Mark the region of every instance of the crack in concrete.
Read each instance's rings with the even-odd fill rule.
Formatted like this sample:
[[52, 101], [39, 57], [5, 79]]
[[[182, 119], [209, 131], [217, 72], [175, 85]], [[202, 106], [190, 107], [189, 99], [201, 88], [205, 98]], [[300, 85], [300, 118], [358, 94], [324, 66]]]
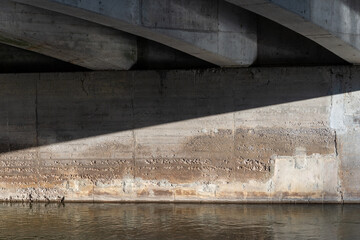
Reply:
[[337, 157], [338, 155], [338, 147], [337, 134], [335, 129], [334, 131], [334, 141], [335, 153]]
[[341, 199], [341, 203], [344, 204], [344, 198], [343, 193], [340, 189], [340, 193], [339, 191]]
[[88, 96], [89, 96], [89, 92], [86, 90], [85, 85], [85, 77], [81, 79], [81, 86], [84, 93]]

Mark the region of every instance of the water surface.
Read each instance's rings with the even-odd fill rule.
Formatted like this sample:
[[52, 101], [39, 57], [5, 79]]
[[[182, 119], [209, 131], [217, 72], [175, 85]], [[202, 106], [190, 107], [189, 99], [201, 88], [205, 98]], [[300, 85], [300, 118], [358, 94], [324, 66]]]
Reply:
[[148, 239], [152, 240], [171, 239], [218, 239], [222, 240], [229, 239], [360, 239], [360, 205], [270, 205], [212, 204], [93, 204], [11, 204], [0, 203], [0, 239], [136, 239]]

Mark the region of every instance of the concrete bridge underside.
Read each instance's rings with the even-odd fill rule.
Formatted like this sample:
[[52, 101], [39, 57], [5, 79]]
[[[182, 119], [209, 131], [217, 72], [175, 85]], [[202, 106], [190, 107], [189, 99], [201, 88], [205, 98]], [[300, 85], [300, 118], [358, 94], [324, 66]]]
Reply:
[[334, 0], [305, 1], [215, 0], [167, 0], [157, 1], [127, 0], [81, 1], [59, 0], [1, 0], [0, 42], [39, 53], [92, 70], [127, 70], [133, 68], [161, 68], [161, 63], [174, 62], [166, 68], [217, 67], [239, 67], [271, 65], [310, 65], [357, 64], [360, 60], [357, 21], [360, 8], [356, 1]]
[[276, 0], [163, 0], [159, 1], [125, 0], [82, 1], [66, 0], [2, 0], [0, 4], [0, 178], [0, 201], [57, 201], [64, 198], [68, 201], [199, 201], [234, 202], [360, 202], [360, 158], [359, 137], [360, 68], [356, 66], [360, 61], [359, 30], [357, 26], [360, 4], [351, 0], [288, 1]]

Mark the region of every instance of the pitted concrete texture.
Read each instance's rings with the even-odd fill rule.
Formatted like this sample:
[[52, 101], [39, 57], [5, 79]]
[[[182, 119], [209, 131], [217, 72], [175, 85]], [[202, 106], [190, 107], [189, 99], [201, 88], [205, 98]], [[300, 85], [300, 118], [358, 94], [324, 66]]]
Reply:
[[13, 74], [0, 75], [0, 200], [13, 201], [79, 201], [202, 201], [247, 202], [352, 202], [360, 200], [358, 181], [360, 170], [357, 132], [359, 124], [358, 111], [360, 67], [317, 67], [295, 68], [261, 68], [195, 71], [143, 71], [75, 73]]
[[100, 1], [79, 1], [17, 0], [16, 2], [44, 9], [78, 18], [109, 27], [154, 41], [176, 49], [213, 64], [224, 67], [245, 67], [251, 65], [256, 60], [257, 48], [257, 39], [256, 16], [240, 8], [235, 7], [229, 3], [217, 0], [200, 0], [196, 1], [182, 0], [152, 1], [114, 0]]

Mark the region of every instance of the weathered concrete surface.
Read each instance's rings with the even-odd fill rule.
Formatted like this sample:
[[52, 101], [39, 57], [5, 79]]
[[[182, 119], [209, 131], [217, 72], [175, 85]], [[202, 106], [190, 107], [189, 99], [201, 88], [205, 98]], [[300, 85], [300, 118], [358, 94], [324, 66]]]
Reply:
[[40, 54], [30, 51], [18, 48], [3, 44], [0, 44], [0, 73], [12, 73], [35, 72], [66, 72], [87, 71], [87, 69], [68, 63]]
[[334, 88], [334, 92], [338, 93], [341, 92], [345, 92], [345, 94], [339, 94], [333, 97], [333, 109], [331, 113], [332, 124], [331, 126], [336, 130], [337, 136], [338, 148], [337, 150], [341, 160], [340, 164], [341, 164], [339, 175], [342, 180], [341, 183], [342, 196], [345, 201], [358, 202], [360, 194], [358, 180], [359, 182], [359, 177], [360, 165], [358, 159], [360, 151], [359, 146], [360, 137], [359, 132], [359, 115], [360, 111], [359, 107], [360, 95], [359, 91], [357, 91], [360, 85], [358, 80], [360, 76], [358, 71], [354, 71], [351, 67], [348, 71], [333, 71], [333, 82], [335, 82]]
[[360, 64], [360, 31], [358, 27], [360, 7], [359, 1], [355, 0], [319, 0], [315, 1], [307, 0], [297, 1], [299, 0], [225, 0], [267, 18], [284, 26], [308, 38], [324, 47], [348, 62], [355, 64]]
[[[195, 69], [215, 68], [216, 66], [179, 51], [146, 39], [136, 37], [137, 48], [135, 52], [137, 52], [137, 56], [131, 60], [132, 64], [136, 58], [135, 64], [131, 66], [131, 69]], [[43, 72], [66, 72], [87, 71], [88, 69], [47, 56], [37, 53], [38, 49], [31, 48], [31, 51], [4, 44], [0, 44], [0, 72], [5, 73]], [[112, 52], [106, 52], [112, 56], [102, 61], [114, 60], [118, 65], [119, 52], [114, 51]], [[102, 49], [101, 48], [93, 49], [92, 55], [93, 53], [103, 57]], [[106, 69], [112, 67], [104, 63], [102, 68]], [[88, 65], [88, 67], [94, 67], [94, 65]], [[61, 58], [63, 57], [55, 55], [57, 57]], [[100, 50], [99, 54], [95, 53]], [[68, 57], [63, 60], [68, 60]]]
[[137, 51], [138, 55], [136, 64], [130, 70], [164, 70], [189, 69], [201, 69], [216, 68], [217, 66], [172, 48], [166, 46], [162, 44], [149, 40], [143, 38], [137, 37], [137, 45], [138, 49]]
[[61, 0], [15, 0], [18, 2], [83, 19], [110, 27], [155, 41], [219, 66], [250, 66], [256, 59], [257, 46], [256, 33], [256, 16], [240, 8], [235, 8], [229, 3], [218, 0], [200, 0], [196, 1], [182, 0], [151, 1], [133, 0], [74, 1]]
[[59, 59], [63, 61], [94, 70], [126, 70], [132, 67], [137, 61], [137, 40], [135, 36], [83, 20], [61, 14], [55, 14], [50, 11], [21, 4], [6, 0], [0, 1], [0, 42], [9, 45], [36, 52]]
[[[2, 11], [2, 20], [0, 28], [0, 42], [47, 55], [91, 69], [100, 70], [142, 69], [188, 69], [211, 68], [217, 66], [198, 58], [194, 57], [212, 51], [210, 55], [206, 54], [205, 60], [213, 62], [221, 66], [277, 66], [330, 65], [344, 65], [348, 63], [323, 47], [307, 38], [281, 25], [236, 6], [219, 0], [194, 2], [173, 0], [169, 1], [146, 1], [138, 6], [142, 10], [138, 20], [133, 20], [143, 32], [137, 33], [138, 27], [125, 28], [131, 32], [158, 41], [153, 41], [132, 35], [101, 25], [89, 22], [93, 21], [97, 22], [97, 18], [82, 20], [82, 15], [66, 16], [72, 10], [80, 11], [83, 7], [68, 10], [69, 6], [63, 5], [68, 11], [55, 12], [42, 9], [37, 1], [25, 2], [39, 7], [33, 7], [7, 0], [0, 3]], [[91, 15], [102, 16], [104, 10], [109, 16], [105, 19], [126, 18], [124, 14], [119, 15], [100, 8], [85, 12]], [[0, 62], [12, 62], [12, 57], [5, 59], [1, 57]], [[194, 56], [186, 54], [191, 47], [195, 51]], [[133, 11], [137, 13], [130, 3], [129, 12]], [[127, 1], [116, 1], [119, 6]], [[215, 51], [217, 61], [211, 58]], [[39, 61], [39, 65], [43, 63], [35, 57], [33, 62]], [[138, 2], [132, 1], [136, 10]], [[93, 7], [101, 4], [95, 1]], [[223, 56], [231, 56], [224, 61]], [[106, 1], [105, 5], [109, 5], [111, 1]], [[184, 46], [183, 41], [188, 41]], [[6, 72], [5, 67], [1, 72]], [[58, 71], [64, 71], [60, 67]], [[228, 64], [229, 59], [233, 62]], [[206, 50], [198, 49], [202, 47]]]
[[357, 183], [360, 172], [357, 156], [358, 109], [360, 68], [355, 67], [316, 67], [310, 68], [262, 68], [196, 71], [144, 71], [116, 72], [0, 75], [0, 200], [57, 200], [63, 197], [68, 201], [171, 201], [302, 202], [338, 202], [359, 201], [359, 187]]

